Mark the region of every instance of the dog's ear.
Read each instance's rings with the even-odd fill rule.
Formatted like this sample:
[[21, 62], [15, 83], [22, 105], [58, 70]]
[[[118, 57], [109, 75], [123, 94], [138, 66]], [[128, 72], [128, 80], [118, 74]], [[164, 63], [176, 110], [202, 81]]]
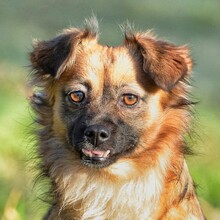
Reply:
[[185, 46], [176, 46], [170, 43], [162, 41], [158, 41], [151, 33], [148, 32], [143, 34], [135, 34], [131, 37], [126, 37], [126, 42], [129, 43], [133, 42], [138, 45], [138, 49], [141, 53], [143, 58], [143, 70], [152, 78], [156, 85], [164, 90], [169, 91], [178, 83], [178, 81], [189, 75], [192, 67], [192, 61], [190, 57], [188, 48]]
[[64, 33], [49, 41], [44, 41], [34, 42], [33, 45], [33, 52], [30, 53], [30, 59], [33, 67], [38, 75], [44, 75], [48, 74], [54, 77], [59, 77], [62, 72], [65, 68], [68, 62], [70, 62], [70, 58], [73, 62], [74, 58], [74, 54], [76, 47], [79, 42], [79, 38], [80, 32], [78, 29], [73, 29], [68, 32]]
[[51, 76], [55, 78], [59, 78], [59, 77], [63, 72], [66, 68], [71, 67], [74, 65], [77, 49], [81, 42], [86, 39], [90, 41], [91, 40], [97, 40], [98, 36], [98, 22], [95, 17], [93, 17], [85, 21], [85, 26], [86, 26], [84, 30], [80, 30], [75, 28], [68, 29], [64, 31], [64, 32], [53, 39], [48, 41], [41, 41], [33, 43], [33, 52], [30, 53], [30, 59], [33, 67], [37, 76], [45, 76], [43, 75]]

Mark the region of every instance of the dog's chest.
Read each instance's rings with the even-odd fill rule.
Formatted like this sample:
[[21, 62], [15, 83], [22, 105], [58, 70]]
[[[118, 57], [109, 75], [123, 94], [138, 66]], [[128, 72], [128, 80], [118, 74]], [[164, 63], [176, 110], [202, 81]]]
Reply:
[[158, 179], [157, 174], [152, 171], [149, 176], [127, 182], [119, 186], [108, 184], [104, 181], [81, 181], [81, 185], [78, 185], [78, 188], [74, 183], [75, 191], [72, 187], [71, 191], [66, 191], [65, 199], [68, 206], [68, 210], [65, 210], [65, 206], [63, 212], [64, 216], [68, 213], [69, 218], [74, 216], [74, 219], [103, 219], [115, 220], [128, 219], [153, 219], [153, 217], [156, 213], [155, 207], [158, 207], [159, 201], [159, 195], [161, 194], [162, 184]]

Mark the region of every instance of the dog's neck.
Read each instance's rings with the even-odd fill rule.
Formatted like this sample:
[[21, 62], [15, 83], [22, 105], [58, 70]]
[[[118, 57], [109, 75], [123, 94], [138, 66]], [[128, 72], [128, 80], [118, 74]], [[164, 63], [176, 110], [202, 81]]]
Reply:
[[[153, 211], [160, 201], [160, 195], [162, 191], [164, 183], [164, 178], [161, 173], [161, 168], [159, 165], [157, 169], [149, 169], [148, 175], [143, 175], [135, 179], [131, 179], [127, 181], [118, 179], [118, 183], [113, 180], [109, 179], [109, 174], [104, 174], [100, 171], [86, 170], [82, 173], [77, 171], [82, 168], [76, 162], [75, 166], [63, 168], [63, 178], [57, 180], [57, 189], [60, 193], [62, 197], [61, 200], [64, 204], [61, 204], [61, 215], [67, 215], [77, 216], [81, 219], [91, 218], [98, 219], [124, 219], [123, 213], [130, 213], [131, 219], [143, 218], [151, 219]], [[114, 171], [122, 172], [120, 166], [126, 166], [126, 164], [121, 164], [119, 163], [114, 165]], [[139, 210], [143, 210], [143, 207], [147, 207], [144, 212], [140, 213]], [[104, 215], [108, 212], [108, 216]], [[140, 202], [133, 202], [135, 201], [142, 201]]]

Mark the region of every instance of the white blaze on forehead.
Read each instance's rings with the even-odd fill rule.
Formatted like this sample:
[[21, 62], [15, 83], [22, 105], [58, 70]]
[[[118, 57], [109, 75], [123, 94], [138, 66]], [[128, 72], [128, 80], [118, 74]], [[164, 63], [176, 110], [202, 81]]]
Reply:
[[113, 82], [113, 84], [124, 83], [135, 82], [136, 78], [136, 74], [135, 74], [137, 70], [135, 68], [135, 64], [131, 57], [130, 56], [127, 51], [117, 51], [116, 49], [115, 53], [112, 54], [113, 57], [112, 62], [110, 65], [109, 73], [111, 78]]
[[[86, 81], [90, 81], [93, 88], [98, 89], [98, 90], [102, 88], [103, 81], [103, 77], [102, 75], [104, 71], [104, 67], [103, 62], [101, 55], [99, 51], [98, 51], [90, 53], [85, 59], [84, 57], [84, 65], [83, 63], [84, 68], [83, 72], [86, 74], [84, 76]], [[80, 76], [83, 77], [83, 76], [84, 75]]]
[[129, 74], [133, 72], [133, 68], [132, 61], [129, 56], [125, 53], [119, 53], [121, 54], [117, 55], [114, 63], [115, 69], [119, 72], [123, 73], [124, 74]]
[[96, 52], [92, 53], [92, 54], [88, 56], [88, 61], [87, 61], [89, 65], [89, 67], [95, 70], [96, 70], [100, 71], [103, 67], [103, 63], [102, 65], [103, 62], [101, 58], [101, 54], [99, 52]]

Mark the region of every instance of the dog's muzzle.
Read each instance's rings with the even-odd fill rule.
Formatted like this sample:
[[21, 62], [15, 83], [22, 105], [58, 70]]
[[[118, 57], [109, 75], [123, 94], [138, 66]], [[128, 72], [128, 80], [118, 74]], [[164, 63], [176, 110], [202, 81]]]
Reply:
[[92, 125], [86, 128], [84, 132], [84, 138], [89, 145], [92, 146], [92, 150], [91, 148], [82, 148], [81, 151], [81, 158], [84, 164], [89, 165], [93, 165], [98, 166], [100, 167], [105, 166], [109, 163], [107, 161], [109, 160], [110, 154], [110, 150], [99, 150], [100, 145], [109, 140], [110, 136], [110, 132], [107, 127], [106, 127], [102, 125], [94, 124], [96, 125]]

